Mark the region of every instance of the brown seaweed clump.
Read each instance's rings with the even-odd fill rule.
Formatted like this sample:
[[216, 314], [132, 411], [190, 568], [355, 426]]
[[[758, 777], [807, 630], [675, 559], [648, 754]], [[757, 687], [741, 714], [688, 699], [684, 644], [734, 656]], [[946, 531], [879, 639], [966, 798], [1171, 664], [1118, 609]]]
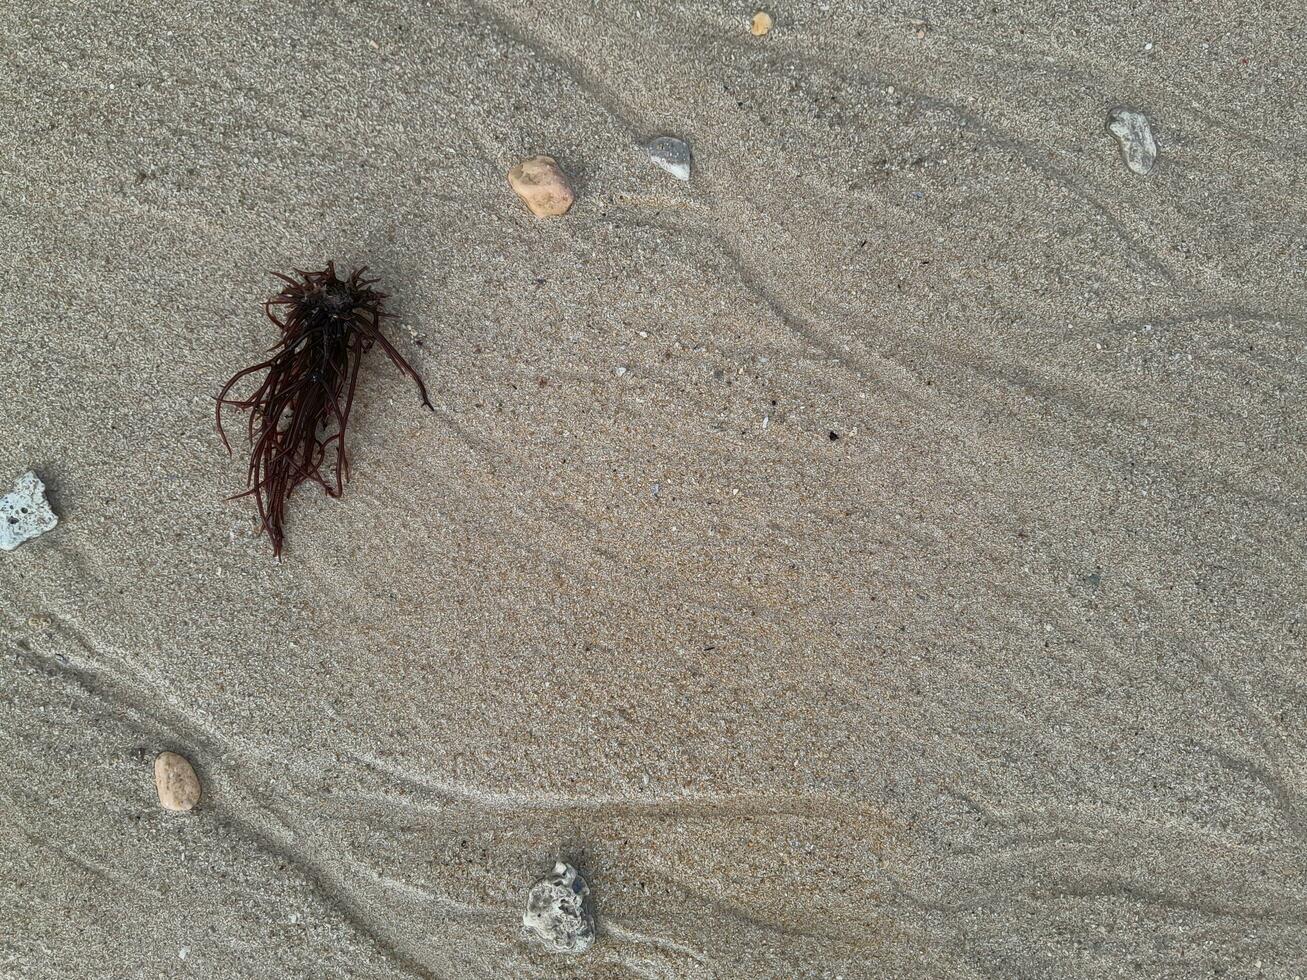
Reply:
[[[424, 406], [432, 408], [422, 379], [380, 331], [387, 295], [372, 288], [378, 280], [364, 278], [365, 267], [354, 271], [346, 281], [338, 278], [332, 261], [318, 272], [295, 271], [296, 278], [273, 272], [286, 285], [264, 304], [267, 317], [281, 329], [281, 340], [270, 349], [270, 358], [235, 373], [216, 396], [216, 428], [229, 453], [231, 448], [221, 422], [224, 405], [248, 412], [247, 431], [251, 447], [246, 490], [232, 497], [254, 496], [263, 532], [267, 533], [279, 557], [284, 544], [286, 503], [292, 492], [305, 481], [316, 482], [331, 497], [340, 497], [349, 475], [346, 435], [363, 354], [375, 344], [417, 385]], [[245, 398], [231, 397], [232, 389], [246, 376], [263, 374], [262, 383]]]

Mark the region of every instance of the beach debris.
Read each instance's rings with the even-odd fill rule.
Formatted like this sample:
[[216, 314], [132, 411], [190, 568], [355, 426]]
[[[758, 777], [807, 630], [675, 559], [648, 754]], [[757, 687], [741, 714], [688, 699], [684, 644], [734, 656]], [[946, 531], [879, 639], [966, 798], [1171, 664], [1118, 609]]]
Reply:
[[[300, 484], [317, 483], [330, 497], [341, 497], [350, 469], [345, 439], [362, 356], [375, 345], [415, 384], [423, 406], [434, 412], [421, 377], [384, 335], [380, 321], [385, 317], [388, 294], [372, 288], [379, 280], [365, 277], [366, 267], [357, 269], [346, 279], [339, 278], [331, 260], [323, 271], [294, 270], [294, 276], [272, 273], [284, 286], [263, 304], [266, 316], [282, 333], [269, 358], [235, 373], [216, 395], [215, 421], [223, 446], [232, 453], [221, 419], [225, 407], [251, 413], [246, 428], [251, 444], [246, 490], [236, 497], [254, 496], [262, 532], [268, 533], [275, 557], [281, 555], [285, 539], [285, 518], [289, 497]], [[234, 388], [250, 376], [263, 376], [260, 384], [244, 397], [231, 394]]]
[[508, 182], [534, 215], [541, 217], [561, 216], [569, 210], [576, 198], [566, 176], [553, 157], [546, 155], [537, 155], [524, 160], [511, 169], [507, 175]]
[[14, 483], [11, 491], [0, 498], [0, 550], [11, 551], [23, 543], [52, 529], [58, 524], [58, 518], [49, 507], [45, 495], [43, 482], [30, 470], [20, 476]]
[[753, 15], [750, 25], [750, 31], [753, 36], [760, 37], [765, 35], [771, 30], [773, 23], [773, 19], [767, 12], [759, 10]]
[[1116, 107], [1109, 112], [1105, 127], [1117, 139], [1123, 160], [1129, 169], [1137, 175], [1146, 176], [1153, 168], [1158, 153], [1147, 116], [1142, 112], [1125, 107]]
[[200, 782], [191, 764], [184, 756], [165, 750], [156, 757], [154, 765], [155, 782], [160, 804], [168, 810], [183, 812], [193, 809], [201, 798], [201, 787]]
[[529, 891], [526, 910], [523, 915], [523, 936], [551, 952], [565, 954], [580, 954], [588, 951], [593, 944], [595, 936], [593, 917], [588, 907], [589, 888], [582, 876], [570, 864], [558, 862], [551, 873], [535, 883]]
[[691, 150], [687, 143], [677, 138], [669, 136], [660, 136], [650, 142], [647, 147], [650, 161], [680, 181], [689, 181], [691, 173]]

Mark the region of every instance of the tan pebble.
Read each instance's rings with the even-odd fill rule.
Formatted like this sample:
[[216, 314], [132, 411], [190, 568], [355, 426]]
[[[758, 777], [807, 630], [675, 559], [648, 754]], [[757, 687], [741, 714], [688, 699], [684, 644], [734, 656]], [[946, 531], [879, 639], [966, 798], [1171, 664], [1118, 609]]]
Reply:
[[182, 756], [171, 752], [163, 752], [156, 757], [154, 768], [155, 780], [160, 803], [164, 808], [175, 811], [188, 811], [194, 808], [201, 798], [201, 788], [199, 780], [189, 761]]
[[766, 11], [758, 11], [753, 16], [750, 27], [751, 33], [755, 36], [764, 36], [771, 30], [773, 23], [772, 17]]
[[507, 178], [514, 191], [521, 197], [533, 214], [538, 217], [561, 216], [569, 210], [576, 198], [565, 175], [553, 157], [546, 155], [537, 155], [523, 161], [509, 171]]

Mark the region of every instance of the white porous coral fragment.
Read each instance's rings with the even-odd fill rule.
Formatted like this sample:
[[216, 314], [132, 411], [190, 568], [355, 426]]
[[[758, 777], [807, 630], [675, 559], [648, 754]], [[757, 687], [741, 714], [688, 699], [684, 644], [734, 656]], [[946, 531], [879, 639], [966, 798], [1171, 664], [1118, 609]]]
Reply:
[[0, 498], [0, 550], [11, 551], [23, 543], [54, 528], [59, 520], [49, 507], [44, 492], [44, 485], [33, 471], [28, 471], [18, 478], [10, 492]]

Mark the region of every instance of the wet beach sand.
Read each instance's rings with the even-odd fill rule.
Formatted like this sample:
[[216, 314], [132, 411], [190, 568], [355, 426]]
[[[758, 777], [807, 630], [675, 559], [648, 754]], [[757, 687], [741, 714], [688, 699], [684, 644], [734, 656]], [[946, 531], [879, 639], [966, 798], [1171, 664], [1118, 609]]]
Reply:
[[[1306, 15], [1299, 4], [770, 4], [771, 32], [750, 34], [751, 7], [705, 2], [12, 3], [0, 10], [0, 487], [34, 468], [61, 523], [0, 561], [0, 975], [35, 980], [82, 978], [1272, 978], [1307, 977], [1307, 540]], [[242, 500], [244, 458], [225, 454], [213, 429], [213, 392], [276, 340], [261, 308], [276, 269], [321, 267], [369, 265], [393, 297], [389, 335], [427, 381], [434, 413], [378, 351], [368, 357], [350, 430], [353, 477], [342, 500], [297, 492], [280, 563]], [[527, 887], [561, 858], [592, 886], [599, 938], [583, 957], [550, 956], [518, 936]], [[533, 218], [504, 181], [510, 167], [537, 152], [556, 156], [578, 194], [566, 217]], [[1121, 104], [1148, 115], [1160, 154], [1150, 174], [1129, 171], [1104, 121]], [[192, 760], [204, 795], [189, 814], [160, 808], [151, 767], [165, 749]], [[662, 134], [690, 142], [695, 171], [685, 184], [650, 163], [643, 145]]]

